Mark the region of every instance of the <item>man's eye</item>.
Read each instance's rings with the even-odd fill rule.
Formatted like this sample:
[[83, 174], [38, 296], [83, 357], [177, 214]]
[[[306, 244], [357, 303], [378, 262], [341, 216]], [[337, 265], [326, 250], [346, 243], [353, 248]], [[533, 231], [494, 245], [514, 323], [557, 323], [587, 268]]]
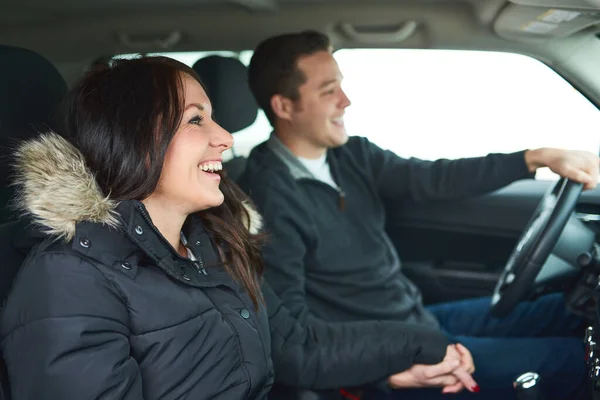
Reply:
[[323, 93], [323, 95], [333, 95], [335, 91], [336, 90], [332, 89], [330, 90], [329, 90]]
[[190, 119], [189, 122], [191, 124], [200, 125], [202, 123], [203, 119], [203, 117], [197, 115]]

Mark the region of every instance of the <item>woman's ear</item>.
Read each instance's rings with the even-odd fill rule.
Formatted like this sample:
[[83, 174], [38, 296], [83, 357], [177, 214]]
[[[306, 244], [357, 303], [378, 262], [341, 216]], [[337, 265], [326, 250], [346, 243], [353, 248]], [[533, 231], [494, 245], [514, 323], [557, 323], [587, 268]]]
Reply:
[[270, 105], [276, 117], [283, 120], [289, 120], [292, 118], [293, 106], [293, 101], [290, 99], [278, 94], [271, 96]]

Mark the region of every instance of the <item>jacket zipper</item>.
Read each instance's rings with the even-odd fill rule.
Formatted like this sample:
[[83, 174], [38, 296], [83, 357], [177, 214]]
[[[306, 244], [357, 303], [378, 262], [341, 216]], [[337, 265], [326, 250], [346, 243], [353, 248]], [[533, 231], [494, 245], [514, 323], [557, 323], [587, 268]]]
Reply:
[[345, 205], [346, 194], [339, 184], [340, 181], [338, 168], [335, 157], [331, 157], [329, 162], [330, 172], [336, 184], [336, 189], [338, 193], [338, 203], [340, 211], [344, 211]]
[[338, 185], [334, 187], [329, 184], [324, 182], [317, 179], [306, 177], [308, 178], [301, 178], [298, 180], [302, 180], [306, 181], [320, 185], [322, 185], [336, 192], [338, 196], [338, 207], [340, 211], [344, 211], [345, 207], [345, 203], [346, 195], [345, 191]]
[[[192, 265], [195, 270], [199, 273], [204, 275], [208, 275], [208, 274], [204, 267], [204, 262], [201, 256], [199, 256], [191, 249], [189, 249], [194, 256], [198, 261], [192, 261], [187, 259]], [[142, 207], [136, 207], [140, 212], [144, 219], [148, 224], [154, 232], [166, 241], [166, 240], [160, 231], [156, 228], [146, 210]], [[180, 255], [178, 254], [179, 258], [184, 258]]]
[[192, 264], [192, 265], [197, 272], [204, 275], [209, 275], [204, 267], [204, 261], [201, 255], [198, 255], [192, 248], [187, 246], [188, 242], [187, 237], [186, 239], [182, 232], [181, 235], [181, 239], [184, 245], [193, 256], [195, 260], [189, 260]]
[[345, 199], [346, 195], [342, 188], [339, 186], [337, 186], [336, 189], [338, 192], [339, 204], [338, 202], [340, 211], [344, 211], [345, 207]]
[[207, 276], [208, 274], [205, 268], [204, 262], [202, 257], [197, 255], [194, 250], [188, 247], [189, 250], [193, 255], [196, 259], [196, 261], [192, 261], [192, 264], [197, 272]]

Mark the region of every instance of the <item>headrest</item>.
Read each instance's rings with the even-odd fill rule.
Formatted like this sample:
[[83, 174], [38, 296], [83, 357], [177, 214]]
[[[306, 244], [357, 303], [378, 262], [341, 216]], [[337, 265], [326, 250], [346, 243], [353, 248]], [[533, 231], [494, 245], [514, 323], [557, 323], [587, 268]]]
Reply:
[[202, 80], [213, 106], [215, 119], [222, 127], [231, 133], [235, 133], [252, 125], [256, 119], [258, 111], [258, 106], [251, 92], [247, 79], [247, 68], [238, 60], [234, 58], [213, 55], [198, 60], [192, 67]]
[[26, 49], [0, 45], [0, 89], [0, 136], [3, 140], [6, 136], [23, 135], [31, 132], [31, 125], [52, 125], [54, 121], [54, 116], [57, 106], [67, 90], [66, 82], [54, 66], [46, 59], [34, 52]]
[[45, 131], [49, 128], [55, 129], [55, 112], [67, 89], [66, 82], [54, 66], [46, 59], [30, 50], [8, 46], [0, 45], [0, 196], [0, 222], [2, 222], [7, 199], [10, 195], [6, 192], [10, 170], [10, 156], [18, 142], [35, 135], [41, 130]]

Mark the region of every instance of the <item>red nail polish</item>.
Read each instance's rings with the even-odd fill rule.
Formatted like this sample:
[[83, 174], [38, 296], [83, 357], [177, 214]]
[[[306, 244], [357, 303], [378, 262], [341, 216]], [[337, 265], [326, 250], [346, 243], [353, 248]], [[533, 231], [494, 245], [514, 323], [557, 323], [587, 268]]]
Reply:
[[473, 387], [472, 390], [473, 392], [477, 393], [481, 390], [480, 389], [479, 385], [477, 385]]

